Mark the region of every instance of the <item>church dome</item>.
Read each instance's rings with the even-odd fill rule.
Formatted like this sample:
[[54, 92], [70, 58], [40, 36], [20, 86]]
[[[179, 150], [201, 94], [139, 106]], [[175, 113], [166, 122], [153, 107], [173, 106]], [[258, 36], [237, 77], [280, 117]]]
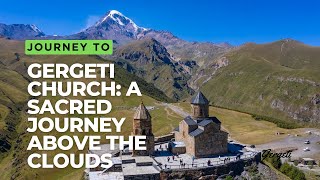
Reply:
[[201, 91], [200, 91], [194, 96], [193, 97], [191, 101], [191, 104], [197, 104], [204, 105], [208, 105], [209, 103], [208, 99], [203, 95]]

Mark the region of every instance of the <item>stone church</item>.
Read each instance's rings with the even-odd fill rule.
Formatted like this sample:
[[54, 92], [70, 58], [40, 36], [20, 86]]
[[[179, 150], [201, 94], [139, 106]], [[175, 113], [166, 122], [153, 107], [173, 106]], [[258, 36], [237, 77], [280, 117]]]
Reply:
[[152, 131], [152, 127], [151, 116], [147, 109], [141, 101], [141, 103], [134, 114], [133, 121], [133, 130], [132, 135], [144, 135], [146, 136], [146, 140], [145, 145], [146, 143], [146, 149], [145, 151], [139, 150], [133, 150], [132, 156], [145, 156], [152, 155], [154, 151], [154, 136]]
[[208, 156], [224, 154], [228, 152], [228, 146], [227, 148], [228, 140], [228, 133], [222, 130], [221, 129], [221, 122], [215, 117], [209, 117], [209, 102], [205, 96], [199, 91], [191, 100], [192, 112], [192, 117], [190, 116], [186, 117], [179, 123], [179, 127], [176, 128], [174, 132], [175, 134], [175, 141], [171, 142], [169, 146], [172, 151], [182, 153], [184, 152], [191, 155], [195, 157], [208, 157]]

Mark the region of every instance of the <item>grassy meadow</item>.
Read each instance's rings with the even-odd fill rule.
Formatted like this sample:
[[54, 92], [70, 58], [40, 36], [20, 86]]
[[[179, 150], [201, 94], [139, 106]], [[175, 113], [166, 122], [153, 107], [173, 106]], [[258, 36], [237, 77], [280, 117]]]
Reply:
[[[228, 132], [231, 138], [245, 144], [262, 144], [270, 142], [281, 139], [287, 136], [287, 134], [294, 134], [299, 133], [299, 129], [285, 129], [277, 127], [276, 125], [270, 122], [264, 121], [257, 121], [249, 114], [244, 113], [236, 111], [214, 107], [211, 106], [209, 109], [210, 116], [216, 116], [220, 120], [222, 124], [222, 128]], [[191, 113], [191, 107], [189, 103], [176, 103], [176, 105], [180, 107], [187, 112]], [[284, 133], [280, 135], [276, 135], [277, 131], [278, 132]]]

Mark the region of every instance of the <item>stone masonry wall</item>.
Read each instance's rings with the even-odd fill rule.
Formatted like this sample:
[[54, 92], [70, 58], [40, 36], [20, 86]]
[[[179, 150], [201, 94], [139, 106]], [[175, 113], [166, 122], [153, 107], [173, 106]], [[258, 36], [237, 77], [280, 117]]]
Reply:
[[192, 105], [192, 112], [193, 110], [192, 115], [193, 117], [200, 118], [209, 117], [209, 106], [207, 105]]
[[196, 147], [195, 156], [198, 157], [204, 157], [209, 156], [213, 154], [217, 155], [224, 154], [228, 152], [227, 141], [227, 134], [223, 132], [217, 132], [219, 133], [210, 134], [204, 133], [197, 137], [195, 137], [195, 141]]
[[219, 166], [206, 167], [202, 168], [178, 169], [169, 169], [161, 170], [160, 175], [160, 179], [163, 180], [184, 179], [193, 180], [197, 180], [200, 178], [208, 176], [215, 177], [232, 173], [232, 175], [239, 175], [244, 171], [244, 167], [252, 165], [253, 163], [257, 163], [261, 162], [261, 153], [258, 153], [257, 155], [249, 159], [245, 159], [245, 160], [242, 159], [235, 162], [231, 162], [227, 164]]
[[160, 143], [169, 141], [175, 137], [174, 134], [175, 133], [169, 133], [171, 134], [162, 135], [164, 136], [159, 136], [155, 137], [155, 143]]

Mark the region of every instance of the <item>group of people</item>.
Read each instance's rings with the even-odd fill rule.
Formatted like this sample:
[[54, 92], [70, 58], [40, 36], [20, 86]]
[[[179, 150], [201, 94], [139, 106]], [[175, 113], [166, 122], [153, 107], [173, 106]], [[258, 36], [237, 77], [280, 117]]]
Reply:
[[[182, 158], [179, 158], [179, 154], [175, 155], [170, 156], [172, 157], [168, 156], [167, 159], [168, 164], [172, 158], [172, 161], [175, 161], [175, 159], [179, 159], [180, 164], [180, 168], [185, 168], [186, 166], [186, 162], [185, 164]], [[219, 164], [222, 160], [224, 163], [224, 164], [228, 163], [232, 160], [231, 159], [230, 157], [221, 158], [219, 155], [219, 161], [215, 161]], [[207, 166], [211, 166], [213, 165], [211, 160], [209, 159], [207, 162]], [[241, 159], [241, 155], [239, 153], [235, 158], [235, 160], [239, 160]], [[192, 158], [192, 168], [194, 165], [195, 158], [193, 155]], [[162, 145], [159, 145], [159, 147], [162, 152], [163, 150], [163, 149]], [[168, 165], [166, 163], [164, 166], [166, 170], [168, 166]], [[167, 145], [165, 145], [165, 149], [167, 150], [168, 149]], [[158, 153], [159, 149], [156, 150]]]
[[[185, 164], [182, 158], [179, 160], [180, 164], [180, 168], [185, 168], [186, 166], [186, 162]], [[231, 161], [231, 158], [229, 157], [227, 157], [223, 159], [224, 164], [225, 164]], [[207, 166], [211, 166], [213, 165], [211, 160], [209, 159], [207, 162]], [[235, 158], [235, 160], [239, 160], [241, 156], [242, 155], [237, 155]], [[171, 158], [168, 155], [167, 159], [167, 163], [168, 161], [169, 163]], [[192, 168], [194, 165], [194, 158], [193, 156], [192, 163]], [[175, 160], [175, 156], [173, 154], [172, 158], [173, 162]], [[219, 157], [219, 163], [222, 160], [220, 156]], [[163, 165], [165, 166], [165, 169], [167, 169], [167, 164]]]
[[[186, 164], [186, 163], [183, 162], [183, 159], [180, 159], [179, 162], [180, 162], [180, 166], [181, 168], [185, 168]], [[167, 162], [170, 162], [170, 157], [167, 157]], [[172, 157], [173, 161], [175, 158], [174, 154]], [[167, 164], [163, 165], [165, 166], [165, 169], [167, 169]]]
[[185, 168], [186, 164], [186, 163], [183, 162], [183, 159], [180, 159], [180, 167]]
[[231, 159], [230, 158], [230, 157], [228, 157], [224, 159], [224, 164], [228, 163], [228, 161], [229, 163]]
[[[228, 157], [224, 159], [224, 164], [225, 164], [231, 161], [230, 157]], [[240, 160], [241, 159], [241, 155], [239, 154], [235, 157], [235, 161]]]
[[[162, 152], [163, 150], [162, 143], [161, 145], [160, 143], [159, 147]], [[168, 147], [166, 143], [165, 145], [165, 149], [168, 150]]]
[[[167, 160], [167, 162], [170, 162], [170, 157], [168, 155]], [[172, 155], [172, 159], [174, 162], [175, 158], [175, 155]], [[177, 157], [178, 159], [178, 156]]]
[[160, 151], [167, 151], [168, 150], [168, 146], [166, 145], [165, 145], [164, 149], [160, 143], [159, 148], [157, 148], [155, 152], [157, 153], [155, 154], [160, 154]]

